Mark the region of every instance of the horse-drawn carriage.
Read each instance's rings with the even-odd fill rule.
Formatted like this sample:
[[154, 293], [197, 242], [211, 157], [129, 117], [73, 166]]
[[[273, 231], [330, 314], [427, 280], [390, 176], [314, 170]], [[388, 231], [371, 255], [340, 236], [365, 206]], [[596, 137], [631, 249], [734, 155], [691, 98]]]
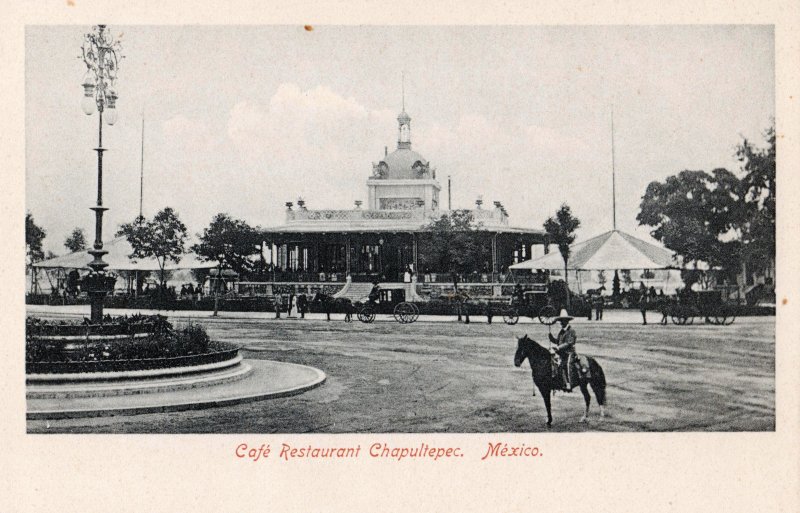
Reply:
[[513, 325], [517, 323], [521, 315], [533, 318], [537, 318], [543, 324], [552, 324], [552, 320], [556, 317], [558, 312], [555, 304], [545, 284], [538, 284], [531, 290], [524, 291], [521, 296], [515, 295], [503, 306], [500, 311], [504, 321], [506, 324]]
[[706, 323], [717, 325], [731, 325], [735, 319], [735, 307], [725, 300], [725, 290], [707, 290], [705, 291], [687, 291], [678, 295], [677, 301], [663, 306], [671, 318], [673, 323], [677, 325], [691, 325], [696, 317], [702, 317]]
[[405, 287], [396, 287], [392, 288], [383, 288], [379, 289], [379, 297], [371, 301], [369, 297], [362, 298], [353, 305], [356, 307], [356, 314], [359, 321], [366, 323], [371, 323], [375, 320], [377, 313], [391, 313], [396, 321], [402, 324], [409, 324], [415, 322], [419, 316], [419, 308], [414, 303], [406, 301], [405, 292]]

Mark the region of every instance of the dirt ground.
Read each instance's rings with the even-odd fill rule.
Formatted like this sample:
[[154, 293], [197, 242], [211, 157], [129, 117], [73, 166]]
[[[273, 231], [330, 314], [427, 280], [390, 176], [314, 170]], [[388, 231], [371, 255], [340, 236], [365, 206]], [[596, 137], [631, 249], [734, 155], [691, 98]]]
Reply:
[[[428, 322], [402, 325], [392, 322], [346, 324], [340, 321], [245, 319], [203, 320], [213, 338], [264, 350], [242, 352], [246, 358], [276, 360], [310, 365], [323, 370], [329, 376], [324, 386], [297, 396], [205, 410], [90, 419], [28, 421], [28, 432], [165, 433], [424, 433], [529, 432], [546, 431], [544, 407], [541, 396], [532, 397], [533, 386], [527, 361], [522, 368], [513, 367], [514, 337], [527, 333], [540, 343], [546, 341], [548, 328], [537, 323], [517, 326]], [[594, 398], [588, 424], [579, 422], [584, 404], [580, 392], [558, 393], [553, 402], [553, 431], [770, 431], [775, 429], [775, 317], [738, 319], [732, 326], [671, 326], [599, 323], [576, 325], [579, 352], [598, 358], [608, 381], [607, 417], [601, 419]]]

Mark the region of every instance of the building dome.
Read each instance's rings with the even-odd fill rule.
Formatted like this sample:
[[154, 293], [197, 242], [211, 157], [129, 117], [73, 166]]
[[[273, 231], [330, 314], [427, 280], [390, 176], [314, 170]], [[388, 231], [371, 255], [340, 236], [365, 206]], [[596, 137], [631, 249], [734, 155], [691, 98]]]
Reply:
[[379, 165], [385, 165], [382, 178], [387, 179], [411, 179], [428, 178], [429, 165], [427, 160], [418, 153], [408, 148], [400, 148], [385, 156]]
[[398, 120], [399, 124], [403, 125], [404, 124], [409, 124], [411, 120], [410, 116], [407, 114], [405, 110], [403, 110], [398, 116], [397, 120]]

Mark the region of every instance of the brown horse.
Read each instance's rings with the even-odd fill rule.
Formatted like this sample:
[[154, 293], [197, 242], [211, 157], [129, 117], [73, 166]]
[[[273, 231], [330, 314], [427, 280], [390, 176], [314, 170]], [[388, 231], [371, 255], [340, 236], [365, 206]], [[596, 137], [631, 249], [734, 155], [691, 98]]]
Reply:
[[[561, 377], [558, 371], [554, 372], [553, 356], [550, 351], [527, 336], [527, 334], [517, 340], [517, 347], [514, 359], [514, 365], [519, 368], [527, 357], [531, 367], [534, 386], [539, 389], [544, 401], [547, 413], [547, 426], [552, 426], [551, 401], [551, 392], [562, 389]], [[601, 416], [605, 416], [604, 408], [606, 397], [606, 380], [602, 369], [594, 358], [588, 357], [589, 365], [589, 379], [578, 372], [578, 384], [585, 400], [585, 412], [580, 422], [586, 422], [591, 401], [587, 385], [590, 385], [599, 403]]]

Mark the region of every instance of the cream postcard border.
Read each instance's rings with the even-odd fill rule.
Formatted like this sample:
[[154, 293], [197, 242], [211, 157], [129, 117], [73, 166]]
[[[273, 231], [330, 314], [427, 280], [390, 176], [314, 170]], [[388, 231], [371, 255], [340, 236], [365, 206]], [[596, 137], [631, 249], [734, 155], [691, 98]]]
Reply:
[[[64, 0], [4, 3], [0, 39], [0, 92], [0, 148], [3, 190], [0, 212], [3, 239], [0, 269], [0, 319], [3, 337], [0, 347], [0, 442], [3, 446], [0, 485], [0, 511], [112, 512], [253, 511], [536, 511], [545, 509], [607, 511], [800, 511], [800, 341], [792, 321], [799, 317], [797, 215], [800, 121], [800, 4], [787, 0], [767, 2], [679, 1], [557, 2], [438, 3], [417, 1], [371, 2], [307, 2], [115, 1]], [[23, 231], [25, 159], [24, 30], [30, 24], [73, 24], [90, 26], [101, 21], [111, 24], [374, 24], [774, 24], [776, 41], [776, 126], [778, 137], [778, 211], [776, 389], [776, 431], [772, 433], [679, 433], [442, 435], [26, 435], [23, 362], [24, 316]], [[538, 444], [550, 455], [542, 462], [504, 461], [481, 462], [478, 457], [453, 461], [390, 463], [370, 460], [250, 464], [232, 456], [237, 443], [321, 442], [335, 440], [338, 445], [381, 441], [459, 445], [471, 454], [483, 454], [488, 440]]]

